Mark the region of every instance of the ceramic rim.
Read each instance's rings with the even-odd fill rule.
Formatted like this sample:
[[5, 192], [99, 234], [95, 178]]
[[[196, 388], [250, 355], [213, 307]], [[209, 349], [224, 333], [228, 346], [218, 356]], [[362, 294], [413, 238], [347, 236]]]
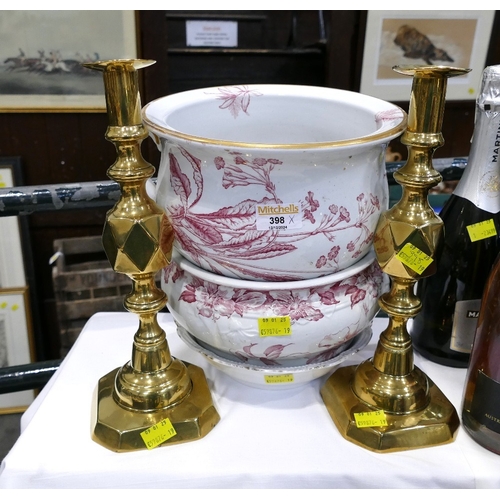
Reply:
[[[377, 101], [384, 102], [387, 106], [387, 110], [399, 110], [401, 113], [400, 121], [394, 127], [367, 135], [344, 140], [324, 142], [316, 142], [284, 144], [251, 143], [236, 141], [229, 141], [198, 136], [185, 133], [160, 125], [148, 117], [148, 109], [161, 101], [171, 96], [162, 97], [151, 102], [144, 106], [142, 110], [142, 115], [143, 121], [153, 135], [155, 132], [163, 136], [171, 137], [187, 141], [233, 148], [262, 149], [288, 149], [292, 150], [296, 149], [300, 150], [334, 148], [336, 149], [366, 144], [372, 144], [387, 142], [403, 133], [407, 125], [407, 113], [401, 108], [393, 104], [374, 97], [349, 91], [324, 87], [314, 87], [294, 85], [285, 85], [282, 87], [293, 88], [321, 89], [322, 92], [329, 91], [341, 92], [347, 95], [359, 94], [373, 102]], [[198, 89], [191, 91], [181, 92], [181, 94], [192, 92], [206, 91], [211, 89]], [[279, 85], [261, 85], [258, 87], [275, 87], [279, 87]], [[173, 97], [178, 94], [172, 94]], [[251, 85], [254, 87], [258, 85]]]
[[335, 366], [341, 363], [349, 356], [358, 352], [368, 344], [372, 336], [371, 324], [354, 337], [351, 345], [337, 356], [329, 360], [316, 363], [298, 365], [296, 366], [259, 366], [246, 363], [242, 361], [240, 362], [230, 360], [219, 355], [202, 346], [198, 343], [193, 335], [179, 325], [177, 325], [177, 331], [178, 335], [189, 347], [210, 359], [216, 364], [225, 366], [231, 368], [243, 369], [265, 374], [295, 373], [296, 374]]
[[289, 290], [319, 287], [332, 284], [351, 277], [367, 269], [375, 260], [375, 254], [372, 248], [366, 255], [352, 265], [338, 272], [315, 278], [310, 278], [302, 280], [286, 281], [271, 281], [273, 282], [245, 280], [221, 275], [210, 272], [200, 268], [192, 263], [177, 250], [172, 259], [184, 271], [207, 282], [236, 289], [262, 290], [260, 291], [283, 289]]

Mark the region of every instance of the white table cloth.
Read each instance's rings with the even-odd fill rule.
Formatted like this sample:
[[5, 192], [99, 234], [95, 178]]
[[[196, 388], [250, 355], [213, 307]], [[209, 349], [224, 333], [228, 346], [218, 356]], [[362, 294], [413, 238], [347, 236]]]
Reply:
[[[20, 437], [0, 466], [0, 488], [500, 488], [500, 457], [480, 447], [460, 428], [457, 438], [452, 444], [416, 450], [380, 454], [366, 450], [345, 440], [334, 425], [319, 394], [324, 378], [293, 389], [278, 391], [251, 388], [237, 382], [207, 363], [203, 356], [188, 348], [178, 337], [170, 314], [161, 314], [158, 319], [166, 332], [173, 356], [203, 367], [222, 421], [204, 438], [192, 442], [127, 453], [114, 453], [91, 440], [91, 408], [97, 381], [103, 375], [126, 362], [131, 354], [132, 339], [138, 324], [136, 316], [130, 313], [99, 313], [91, 318], [59, 369], [22, 418]], [[431, 377], [456, 407], [460, 409], [465, 370], [440, 366], [415, 355], [416, 364]], [[373, 339], [367, 347], [343, 364], [357, 364], [372, 356], [379, 334], [387, 325], [387, 319], [376, 318]]]

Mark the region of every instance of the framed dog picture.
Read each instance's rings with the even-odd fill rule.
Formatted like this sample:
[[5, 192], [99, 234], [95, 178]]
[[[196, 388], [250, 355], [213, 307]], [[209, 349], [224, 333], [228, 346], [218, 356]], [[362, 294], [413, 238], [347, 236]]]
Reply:
[[482, 72], [484, 68], [488, 49], [495, 11], [461, 11], [457, 10], [441, 11], [372, 11], [368, 12], [362, 68], [361, 93], [391, 101], [408, 101], [410, 96], [412, 81], [410, 77], [398, 74], [392, 68], [397, 65], [443, 65], [472, 69], [468, 74], [448, 80], [447, 100], [460, 100], [475, 99], [480, 88]]

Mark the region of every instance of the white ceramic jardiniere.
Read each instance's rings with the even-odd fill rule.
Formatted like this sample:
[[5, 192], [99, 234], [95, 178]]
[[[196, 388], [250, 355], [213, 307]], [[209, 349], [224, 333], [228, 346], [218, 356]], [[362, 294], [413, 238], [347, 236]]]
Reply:
[[381, 272], [372, 251], [350, 268], [334, 274], [309, 280], [282, 282], [265, 282], [224, 277], [201, 269], [176, 252], [169, 267], [164, 270], [162, 286], [168, 297], [168, 307], [176, 322], [193, 336], [202, 346], [206, 346], [216, 354], [260, 366], [296, 366], [327, 361], [336, 357], [361, 332], [370, 326], [374, 316], [378, 310], [378, 297], [388, 289], [388, 277]]
[[406, 114], [393, 104], [362, 94], [328, 88], [286, 85], [240, 86], [202, 89], [173, 94], [149, 103], [143, 110], [144, 122], [161, 152], [156, 201], [165, 209], [175, 231], [177, 249], [192, 262], [205, 269], [224, 275], [254, 280], [275, 281], [300, 280], [327, 275], [351, 266], [368, 252], [380, 213], [387, 208], [388, 190], [385, 172], [385, 150], [388, 142], [402, 133], [406, 125]]

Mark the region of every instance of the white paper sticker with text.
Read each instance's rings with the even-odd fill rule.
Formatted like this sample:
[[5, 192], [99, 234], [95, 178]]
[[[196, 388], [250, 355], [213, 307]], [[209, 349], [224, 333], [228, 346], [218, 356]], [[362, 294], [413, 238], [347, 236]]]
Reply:
[[188, 20], [186, 23], [186, 41], [188, 47], [238, 47], [238, 23], [234, 21], [200, 20]]
[[302, 228], [302, 211], [299, 203], [284, 203], [280, 204], [274, 204], [256, 205], [256, 226], [257, 230], [277, 230], [288, 231]]

